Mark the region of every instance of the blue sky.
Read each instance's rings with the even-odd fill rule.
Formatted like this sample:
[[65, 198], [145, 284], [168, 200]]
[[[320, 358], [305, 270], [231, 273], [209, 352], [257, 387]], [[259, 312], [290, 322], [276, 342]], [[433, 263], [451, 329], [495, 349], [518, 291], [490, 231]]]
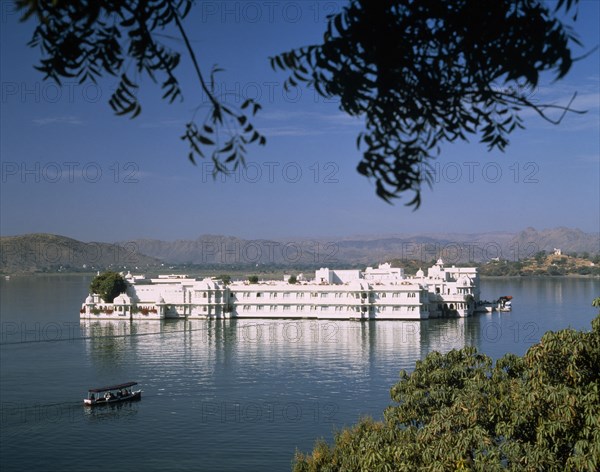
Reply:
[[[474, 137], [470, 142], [445, 146], [435, 166], [438, 172], [434, 189], [424, 189], [422, 207], [416, 211], [404, 206], [408, 195], [392, 206], [375, 197], [374, 184], [354, 170], [361, 157], [354, 144], [362, 123], [343, 114], [334, 101], [327, 102], [305, 87], [288, 93], [282, 87], [285, 75], [271, 71], [268, 56], [321, 40], [326, 14], [339, 10], [341, 3], [325, 1], [281, 2], [200, 2], [186, 20], [186, 28], [205, 72], [215, 63], [226, 69], [217, 79], [219, 89], [235, 101], [234, 94], [256, 98], [263, 106], [255, 124], [268, 138], [267, 146], [251, 148], [248, 169], [226, 179], [213, 181], [209, 164], [189, 165], [186, 145], [179, 139], [194, 108], [204, 100], [187, 61], [180, 69], [185, 101], [171, 105], [160, 100], [160, 89], [146, 79], [141, 86], [142, 114], [134, 120], [115, 116], [106, 102], [117, 83], [109, 78], [97, 86], [66, 81], [62, 90], [32, 69], [38, 58], [37, 51], [25, 46], [32, 33], [32, 23], [20, 24], [11, 2], [1, 2], [1, 143], [0, 234], [9, 235], [38, 232], [61, 234], [85, 241], [122, 241], [135, 238], [188, 239], [204, 234], [225, 234], [248, 238], [339, 237], [348, 235], [435, 232], [517, 231], [529, 226], [541, 229], [569, 225], [592, 233], [600, 230], [600, 163], [599, 134], [600, 71], [598, 51], [574, 65], [567, 78], [556, 83], [546, 76], [531, 96], [540, 101], [565, 104], [576, 91], [575, 108], [588, 110], [585, 115], [569, 115], [556, 127], [527, 111], [524, 130], [515, 132], [506, 153], [491, 152]], [[574, 51], [577, 56], [599, 45], [600, 1], [583, 0], [575, 27], [585, 47]]]

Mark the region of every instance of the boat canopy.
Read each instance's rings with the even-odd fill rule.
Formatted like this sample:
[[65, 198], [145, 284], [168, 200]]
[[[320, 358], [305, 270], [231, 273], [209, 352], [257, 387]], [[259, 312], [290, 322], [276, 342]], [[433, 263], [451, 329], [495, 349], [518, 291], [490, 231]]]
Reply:
[[88, 392], [92, 393], [96, 393], [113, 390], [117, 390], [127, 388], [132, 386], [137, 385], [137, 382], [129, 382], [121, 384], [120, 384], [98, 388], [93, 388], [88, 390]]

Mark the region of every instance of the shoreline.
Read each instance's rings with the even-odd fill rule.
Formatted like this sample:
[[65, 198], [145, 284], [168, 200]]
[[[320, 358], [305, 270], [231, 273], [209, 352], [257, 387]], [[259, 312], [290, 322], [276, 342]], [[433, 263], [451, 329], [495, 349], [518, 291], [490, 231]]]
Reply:
[[587, 275], [577, 274], [551, 275], [500, 275], [496, 276], [488, 275], [483, 275], [479, 274], [481, 279], [518, 279], [541, 278], [550, 278], [554, 279], [567, 278], [593, 279], [595, 278], [600, 279], [600, 275], [595, 275], [591, 274]]
[[[564, 278], [600, 279], [600, 275], [589, 274], [585, 275], [580, 274], [544, 275], [533, 274], [531, 275], [484, 275], [480, 274], [480, 279], [515, 279], [538, 278], [551, 278], [555, 279]], [[0, 272], [0, 280], [6, 276], [13, 277], [28, 277], [51, 276], [86, 276], [93, 277], [97, 275], [97, 271], [91, 271], [89, 272]], [[192, 272], [174, 271], [175, 274], [188, 275], [191, 277], [211, 277], [210, 273], [219, 272], [212, 270], [208, 270], [205, 272]], [[257, 275], [256, 273], [231, 271], [224, 270], [219, 273], [235, 276], [246, 277], [250, 275]], [[276, 275], [283, 274], [285, 271], [277, 270], [272, 271], [261, 271], [259, 275]]]

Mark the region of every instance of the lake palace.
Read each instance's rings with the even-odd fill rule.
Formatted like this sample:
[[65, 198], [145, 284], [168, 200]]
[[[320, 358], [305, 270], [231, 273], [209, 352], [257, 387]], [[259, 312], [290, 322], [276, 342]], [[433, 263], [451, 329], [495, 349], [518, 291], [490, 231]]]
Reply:
[[445, 267], [441, 258], [425, 272], [420, 270], [413, 276], [406, 276], [403, 269], [381, 263], [377, 268], [369, 267], [364, 271], [321, 268], [315, 272], [315, 279], [308, 280], [299, 274], [296, 283], [290, 283], [290, 276], [284, 276], [283, 280], [267, 280], [254, 283], [247, 281], [236, 281], [226, 284], [215, 278], [191, 278], [184, 275], [163, 275], [153, 278], [126, 273], [127, 290], [115, 298], [113, 303], [106, 303], [96, 294], [90, 294], [82, 305], [79, 316], [83, 319], [153, 319], [176, 318], [196, 319], [211, 318], [300, 318], [369, 320], [392, 319], [415, 320], [450, 316], [465, 317], [472, 315], [479, 302], [479, 277], [477, 268]]

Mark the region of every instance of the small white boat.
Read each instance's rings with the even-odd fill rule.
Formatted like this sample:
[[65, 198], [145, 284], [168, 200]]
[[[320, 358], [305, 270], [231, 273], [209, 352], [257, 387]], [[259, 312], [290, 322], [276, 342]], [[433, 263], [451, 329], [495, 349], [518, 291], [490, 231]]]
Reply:
[[140, 400], [141, 396], [142, 390], [134, 390], [130, 387], [137, 385], [137, 382], [129, 382], [121, 384], [114, 385], [98, 388], [93, 388], [88, 390], [88, 396], [84, 400], [84, 405], [89, 406], [96, 406], [131, 401]]

